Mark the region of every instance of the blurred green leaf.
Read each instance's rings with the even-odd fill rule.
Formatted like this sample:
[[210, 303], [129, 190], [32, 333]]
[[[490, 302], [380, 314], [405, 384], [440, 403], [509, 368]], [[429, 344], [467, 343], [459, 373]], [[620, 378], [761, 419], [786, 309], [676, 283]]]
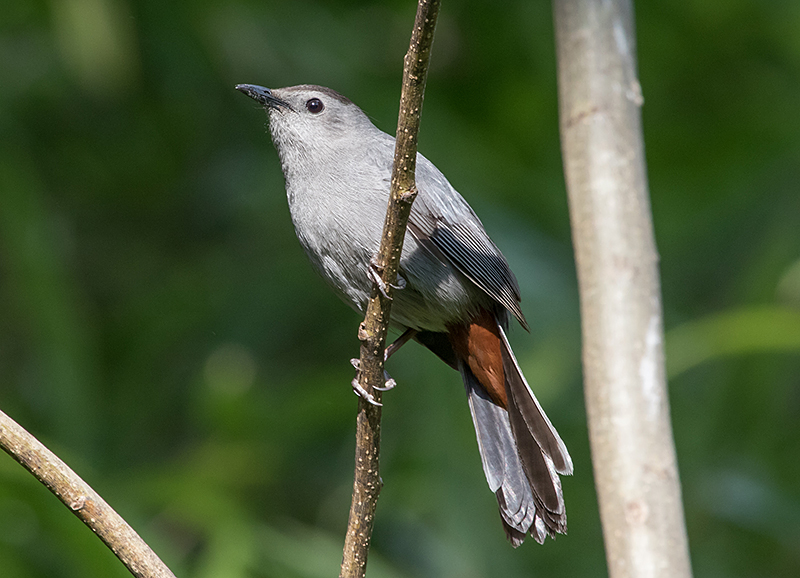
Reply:
[[711, 359], [734, 355], [744, 355], [756, 353], [800, 352], [800, 311], [783, 307], [763, 306], [720, 313], [682, 324], [670, 330], [666, 335], [667, 372], [670, 378], [674, 378], [683, 372]]

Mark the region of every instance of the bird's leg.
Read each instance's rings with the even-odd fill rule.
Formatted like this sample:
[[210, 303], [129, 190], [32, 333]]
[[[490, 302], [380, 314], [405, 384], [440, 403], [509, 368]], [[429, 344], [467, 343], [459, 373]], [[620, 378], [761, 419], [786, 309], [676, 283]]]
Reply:
[[[417, 334], [417, 330], [408, 328], [395, 341], [385, 348], [384, 359], [384, 363], [392, 355]], [[363, 389], [359, 383], [357, 374], [352, 383], [353, 388], [355, 393], [360, 396], [373, 405], [382, 405], [374, 399], [374, 397]], [[388, 373], [384, 368], [384, 386], [373, 388], [382, 391], [387, 391], [392, 389], [396, 386], [396, 382]], [[350, 360], [357, 372], [360, 371], [360, 361], [357, 357]]]
[[385, 349], [384, 361], [387, 361], [392, 355], [417, 334], [417, 330], [409, 328], [404, 331], [404, 333]]
[[[386, 348], [384, 354], [384, 362], [406, 343], [416, 335], [417, 330], [409, 328], [405, 330], [405, 332]], [[385, 383], [383, 387], [376, 387], [375, 389], [382, 391], [387, 391], [393, 389], [396, 385], [396, 381], [384, 370]]]
[[[370, 260], [368, 268], [370, 278], [376, 283], [382, 295], [387, 299], [392, 300], [387, 291], [387, 285], [380, 276], [383, 269], [378, 263], [374, 255]], [[398, 273], [397, 278], [397, 285], [387, 284], [395, 289], [400, 290], [406, 287], [406, 281]]]
[[[378, 263], [375, 257], [370, 260], [368, 268], [369, 275], [377, 285], [381, 293], [388, 299], [392, 299], [387, 292], [387, 285], [382, 279], [380, 273], [383, 269]], [[417, 331], [409, 328], [394, 342], [385, 349], [384, 358], [384, 362], [405, 343], [415, 335]], [[365, 390], [359, 383], [358, 373], [352, 382], [353, 388], [356, 394], [362, 397], [371, 404], [380, 406], [381, 404], [375, 400], [373, 396]], [[396, 387], [396, 382], [384, 369], [384, 386], [380, 387], [375, 386], [374, 388], [380, 391], [387, 391]], [[395, 289], [402, 290], [406, 285], [405, 279], [398, 275], [396, 285], [389, 285]], [[353, 358], [350, 363], [356, 368], [357, 372], [360, 371], [360, 359]]]

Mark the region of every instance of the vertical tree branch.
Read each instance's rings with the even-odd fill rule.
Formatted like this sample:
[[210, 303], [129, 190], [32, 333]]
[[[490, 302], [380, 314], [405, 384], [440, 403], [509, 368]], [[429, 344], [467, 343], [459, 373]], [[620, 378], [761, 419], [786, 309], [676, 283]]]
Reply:
[[581, 298], [585, 392], [595, 475], [610, 577], [691, 577], [691, 572], [665, 378], [660, 285], [647, 185], [640, 114], [643, 101], [637, 76], [631, 0], [553, 0], [558, 58], [561, 137]]
[[30, 434], [0, 410], [0, 447], [30, 472], [67, 506], [106, 544], [136, 578], [174, 578], [173, 574], [151, 549], [125, 521], [87, 484], [61, 460]]
[[[376, 266], [386, 287], [386, 296], [374, 284], [364, 321], [359, 328], [360, 349], [359, 384], [380, 403], [380, 391], [374, 388], [382, 386], [384, 381], [383, 362], [386, 338], [390, 317], [391, 297], [396, 280], [407, 223], [413, 201], [416, 196], [415, 173], [419, 124], [430, 53], [440, 0], [419, 0], [417, 12], [409, 48], [404, 60], [404, 68], [390, 197]], [[340, 574], [341, 578], [364, 577], [379, 491], [382, 483], [379, 471], [380, 428], [381, 408], [359, 397], [356, 440], [355, 474], [351, 506]]]

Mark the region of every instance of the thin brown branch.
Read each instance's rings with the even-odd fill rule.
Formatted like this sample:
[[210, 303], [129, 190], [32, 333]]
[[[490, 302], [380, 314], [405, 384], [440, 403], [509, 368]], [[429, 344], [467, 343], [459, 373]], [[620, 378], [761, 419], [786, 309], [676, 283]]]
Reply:
[[[390, 196], [377, 263], [377, 268], [386, 287], [386, 297], [374, 284], [364, 321], [358, 330], [361, 342], [359, 382], [362, 388], [373, 395], [379, 403], [382, 395], [375, 387], [384, 385], [383, 358], [390, 317], [391, 297], [396, 280], [408, 219], [416, 193], [415, 176], [418, 131], [428, 65], [440, 0], [419, 0], [416, 17], [409, 48], [404, 60], [403, 80]], [[340, 574], [341, 578], [365, 577], [367, 560], [378, 496], [382, 483], [379, 470], [380, 430], [381, 407], [359, 398], [356, 440], [355, 474], [351, 506]]]
[[0, 447], [30, 472], [54, 494], [106, 544], [136, 578], [175, 578], [173, 574], [150, 548], [126, 522], [87, 484], [60, 459], [34, 437], [0, 410]]
[[690, 578], [691, 574], [687, 540], [665, 378], [660, 284], [647, 183], [640, 110], [643, 101], [636, 69], [632, 0], [554, 0], [559, 76], [560, 119], [563, 154], [581, 298], [585, 392], [593, 462], [610, 577]]

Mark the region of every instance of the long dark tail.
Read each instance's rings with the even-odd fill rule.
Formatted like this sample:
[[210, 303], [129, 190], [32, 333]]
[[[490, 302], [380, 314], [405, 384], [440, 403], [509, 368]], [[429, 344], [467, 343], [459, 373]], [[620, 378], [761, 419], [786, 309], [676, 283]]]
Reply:
[[508, 406], [508, 412], [494, 402], [466, 364], [462, 362], [459, 366], [467, 393], [487, 482], [496, 495], [503, 525], [509, 540], [514, 547], [519, 546], [529, 532], [540, 545], [548, 534], [553, 538], [556, 533], [566, 533], [566, 513], [559, 474], [572, 475], [573, 465], [565, 445], [540, 406], [527, 383], [514, 356], [504, 332], [499, 327]]

